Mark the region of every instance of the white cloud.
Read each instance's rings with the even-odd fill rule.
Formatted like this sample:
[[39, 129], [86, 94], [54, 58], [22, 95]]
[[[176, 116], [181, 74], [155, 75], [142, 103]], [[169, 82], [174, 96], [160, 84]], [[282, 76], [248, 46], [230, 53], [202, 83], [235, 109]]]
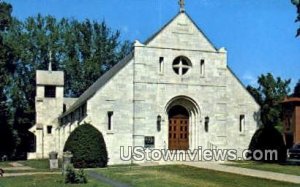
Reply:
[[122, 29], [123, 34], [124, 33], [128, 33], [129, 31], [129, 30], [128, 26], [123, 26]]
[[242, 78], [246, 83], [250, 85], [255, 86], [257, 85], [257, 77], [251, 73], [249, 72], [245, 72], [243, 76], [242, 77]]

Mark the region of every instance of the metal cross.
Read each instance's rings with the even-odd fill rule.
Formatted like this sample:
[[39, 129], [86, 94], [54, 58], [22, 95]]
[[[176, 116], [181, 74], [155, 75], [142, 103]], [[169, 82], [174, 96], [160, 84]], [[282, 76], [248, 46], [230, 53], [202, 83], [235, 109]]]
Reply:
[[184, 0], [179, 0], [180, 10], [180, 12], [185, 12], [185, 6], [184, 8], [185, 4]]

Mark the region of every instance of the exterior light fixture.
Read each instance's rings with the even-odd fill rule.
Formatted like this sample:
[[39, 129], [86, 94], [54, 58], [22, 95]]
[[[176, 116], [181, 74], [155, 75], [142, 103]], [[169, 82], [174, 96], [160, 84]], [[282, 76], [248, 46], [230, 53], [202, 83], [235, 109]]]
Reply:
[[205, 132], [208, 132], [209, 130], [209, 117], [207, 117], [209, 116], [205, 117], [204, 126]]
[[162, 119], [160, 115], [158, 115], [157, 118], [157, 130], [158, 132], [161, 131], [161, 121]]

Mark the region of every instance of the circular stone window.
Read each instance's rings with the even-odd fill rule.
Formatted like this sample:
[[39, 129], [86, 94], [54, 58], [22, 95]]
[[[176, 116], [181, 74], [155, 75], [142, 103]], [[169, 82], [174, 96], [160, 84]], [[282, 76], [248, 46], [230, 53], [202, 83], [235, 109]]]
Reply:
[[175, 59], [173, 62], [173, 69], [175, 73], [179, 75], [183, 75], [187, 73], [189, 70], [190, 68], [191, 70], [192, 65], [189, 59], [185, 57], [181, 56], [180, 56], [176, 58]]

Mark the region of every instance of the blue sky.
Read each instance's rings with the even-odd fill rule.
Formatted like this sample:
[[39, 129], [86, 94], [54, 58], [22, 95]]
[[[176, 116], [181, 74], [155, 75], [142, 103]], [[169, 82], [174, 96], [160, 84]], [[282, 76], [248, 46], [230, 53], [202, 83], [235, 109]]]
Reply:
[[[225, 47], [228, 51], [228, 64], [245, 85], [255, 83], [258, 75], [270, 72], [275, 76], [279, 76], [285, 79], [291, 78], [293, 86], [300, 77], [300, 38], [295, 38], [296, 29], [298, 25], [294, 21], [296, 17], [296, 9], [290, 2], [290, 0], [186, 0], [186, 11], [217, 47]], [[34, 16], [40, 13], [43, 15], [52, 15], [58, 18], [67, 17], [81, 20], [88, 19], [101, 21], [105, 20], [110, 27], [121, 30], [123, 40], [137, 40], [144, 41], [179, 12], [178, 0], [5, 0], [12, 4], [14, 8], [13, 15], [20, 19], [24, 19], [29, 16]]]

